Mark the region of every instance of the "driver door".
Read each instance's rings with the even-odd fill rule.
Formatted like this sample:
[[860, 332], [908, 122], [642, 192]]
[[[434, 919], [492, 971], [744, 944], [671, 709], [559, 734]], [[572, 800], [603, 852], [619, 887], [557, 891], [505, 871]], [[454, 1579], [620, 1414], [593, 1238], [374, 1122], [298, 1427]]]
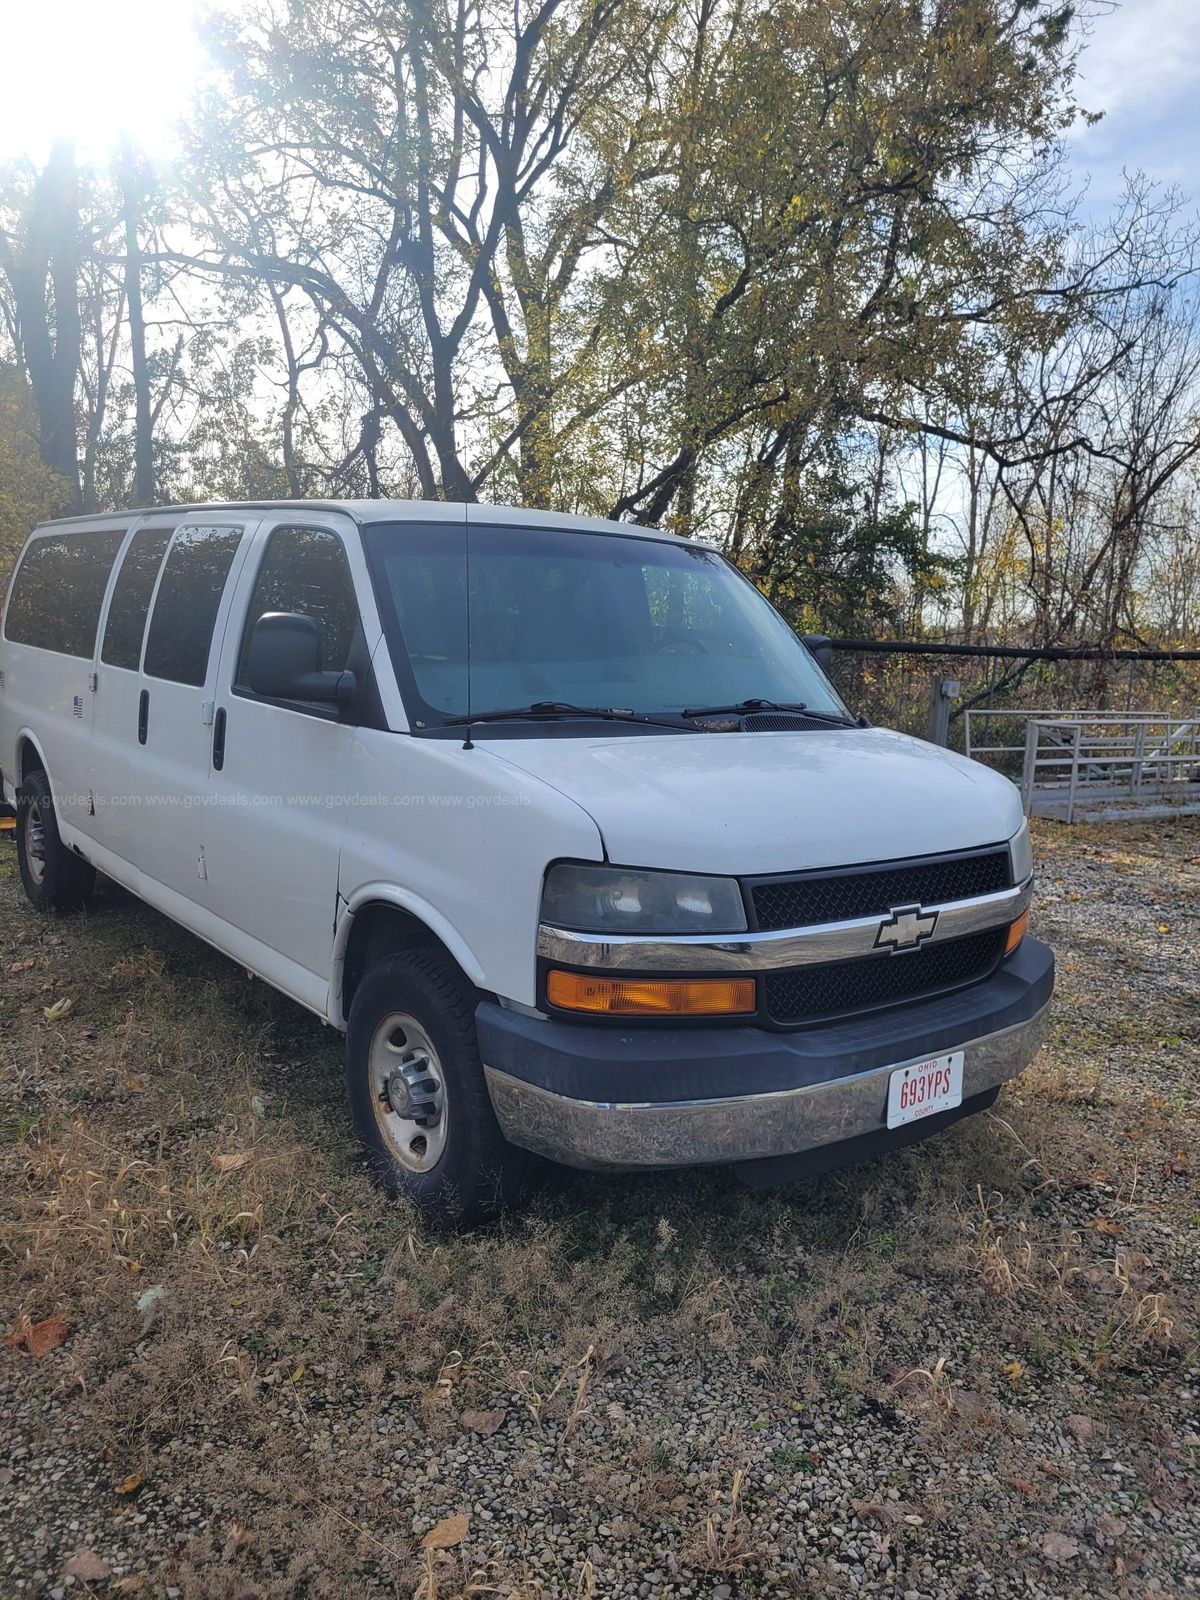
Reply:
[[321, 667], [326, 671], [355, 670], [361, 683], [369, 674], [369, 656], [379, 637], [368, 640], [362, 623], [353, 568], [363, 562], [352, 524], [332, 514], [307, 519], [298, 513], [264, 520], [243, 570], [219, 668], [215, 706], [205, 850], [211, 910], [261, 946], [254, 963], [263, 974], [324, 1015], [328, 996], [341, 843], [350, 804], [347, 788], [355, 730], [328, 704], [270, 699], [253, 692], [244, 681], [249, 642], [255, 623], [266, 612], [298, 613], [314, 618], [321, 635]]

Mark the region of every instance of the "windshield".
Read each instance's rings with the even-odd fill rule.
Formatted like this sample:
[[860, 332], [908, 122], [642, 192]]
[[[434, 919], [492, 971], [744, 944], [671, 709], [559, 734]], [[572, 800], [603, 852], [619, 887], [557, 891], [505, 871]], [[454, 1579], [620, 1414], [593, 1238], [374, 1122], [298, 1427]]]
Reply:
[[[417, 726], [439, 725], [452, 718], [554, 702], [677, 716], [686, 709], [734, 706], [756, 698], [841, 715], [846, 710], [795, 634], [756, 589], [718, 554], [700, 546], [631, 536], [505, 526], [473, 526], [467, 527], [444, 523], [369, 525], [363, 533], [392, 657]], [[471, 572], [468, 652], [467, 568]]]

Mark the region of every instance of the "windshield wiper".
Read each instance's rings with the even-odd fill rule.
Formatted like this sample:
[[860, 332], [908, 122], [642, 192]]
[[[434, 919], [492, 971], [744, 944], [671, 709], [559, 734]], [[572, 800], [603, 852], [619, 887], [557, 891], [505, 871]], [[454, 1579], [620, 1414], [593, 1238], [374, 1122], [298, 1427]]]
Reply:
[[597, 706], [584, 706], [565, 701], [548, 700], [535, 702], [524, 707], [494, 709], [446, 718], [444, 726], [462, 726], [511, 720], [530, 720], [583, 718], [658, 726], [685, 732], [699, 731], [680, 721], [669, 721], [627, 709]]
[[752, 713], [762, 711], [777, 711], [795, 713], [836, 726], [856, 727], [854, 720], [842, 714], [811, 709], [804, 703], [782, 703], [763, 698], [750, 698], [734, 704], [683, 710], [681, 714], [686, 718]]

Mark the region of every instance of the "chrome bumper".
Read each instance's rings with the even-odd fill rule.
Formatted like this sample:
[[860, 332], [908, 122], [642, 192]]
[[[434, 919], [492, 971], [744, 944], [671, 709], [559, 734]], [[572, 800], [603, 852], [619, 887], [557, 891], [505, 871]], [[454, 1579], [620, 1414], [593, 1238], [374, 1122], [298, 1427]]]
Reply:
[[[817, 1084], [738, 1097], [665, 1103], [604, 1103], [562, 1096], [485, 1065], [489, 1093], [502, 1130], [509, 1141], [565, 1165], [600, 1170], [625, 1170], [747, 1161], [796, 1154], [885, 1129], [888, 1082], [892, 1068], [928, 1058], [911, 1056], [886, 1067]], [[963, 1098], [969, 1100], [1016, 1076], [1033, 1059], [1044, 1037], [1050, 1008], [1048, 1003], [1026, 1021], [955, 1045], [965, 1052]]]

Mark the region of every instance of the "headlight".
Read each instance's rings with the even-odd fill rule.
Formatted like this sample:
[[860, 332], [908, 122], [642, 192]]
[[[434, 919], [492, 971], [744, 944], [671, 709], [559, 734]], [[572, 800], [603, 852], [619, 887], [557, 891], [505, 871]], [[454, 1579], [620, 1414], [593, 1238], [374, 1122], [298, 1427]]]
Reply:
[[1029, 830], [1027, 820], [1009, 842], [1012, 870], [1012, 878], [1014, 885], [1021, 885], [1033, 874], [1033, 856]]
[[679, 873], [564, 863], [549, 869], [543, 894], [542, 921], [578, 931], [631, 935], [728, 933], [744, 931], [747, 925], [741, 890], [736, 880]]

